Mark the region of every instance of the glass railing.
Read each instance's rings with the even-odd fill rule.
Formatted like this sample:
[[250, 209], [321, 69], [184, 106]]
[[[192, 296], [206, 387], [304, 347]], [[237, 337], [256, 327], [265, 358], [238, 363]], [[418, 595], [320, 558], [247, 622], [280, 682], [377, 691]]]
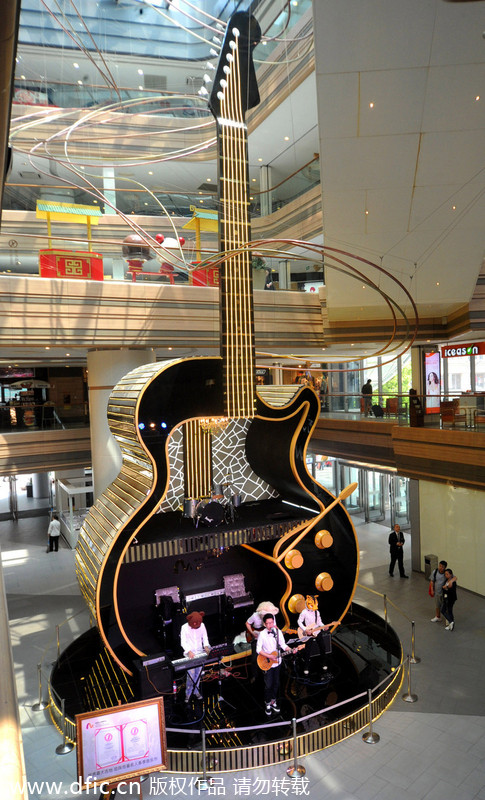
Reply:
[[117, 90], [101, 85], [90, 84], [83, 85], [65, 82], [48, 82], [32, 79], [24, 80], [16, 78], [14, 85], [13, 101], [15, 117], [15, 106], [50, 107], [71, 109], [113, 106], [115, 112], [123, 113], [188, 118], [211, 116], [206, 100], [199, 96], [196, 91], [188, 92], [186, 86], [179, 91], [161, 92], [157, 90], [126, 88], [121, 87]]
[[68, 408], [64, 406], [57, 406], [48, 402], [43, 404], [27, 403], [15, 403], [0, 405], [0, 431], [5, 432], [24, 432], [38, 430], [60, 430], [89, 424], [87, 403], [73, 405]]

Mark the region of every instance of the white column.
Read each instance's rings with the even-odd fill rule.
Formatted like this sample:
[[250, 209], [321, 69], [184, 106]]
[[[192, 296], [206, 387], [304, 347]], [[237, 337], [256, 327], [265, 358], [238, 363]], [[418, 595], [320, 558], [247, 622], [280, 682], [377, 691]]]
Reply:
[[34, 473], [32, 476], [33, 498], [49, 498], [49, 475], [46, 471], [41, 473]]
[[273, 376], [273, 383], [276, 385], [281, 385], [284, 383], [283, 372], [281, 363], [273, 363], [271, 369]]
[[106, 166], [102, 169], [103, 179], [103, 193], [110, 205], [105, 205], [104, 213], [110, 215], [115, 213], [114, 208], [116, 208], [116, 196], [115, 173], [114, 167]]
[[272, 192], [269, 191], [271, 184], [271, 167], [265, 165], [260, 167], [260, 216], [266, 216], [272, 213]]
[[135, 367], [156, 361], [154, 350], [134, 350], [126, 348], [119, 350], [94, 350], [89, 352], [87, 358], [92, 462], [93, 476], [93, 497], [95, 501], [120, 472], [122, 462], [120, 450], [109, 428], [107, 420], [107, 409], [109, 397], [113, 388], [120, 379]]
[[289, 290], [291, 287], [290, 261], [286, 259], [278, 262], [279, 278], [279, 290]]

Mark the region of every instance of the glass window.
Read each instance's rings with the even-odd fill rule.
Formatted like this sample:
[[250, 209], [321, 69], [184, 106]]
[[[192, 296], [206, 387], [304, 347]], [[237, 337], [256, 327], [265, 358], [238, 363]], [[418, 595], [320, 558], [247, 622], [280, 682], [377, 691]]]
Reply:
[[475, 391], [485, 391], [485, 355], [479, 355], [474, 357], [475, 359]]
[[457, 394], [471, 390], [471, 381], [470, 356], [447, 358], [448, 374], [448, 390], [450, 394]]

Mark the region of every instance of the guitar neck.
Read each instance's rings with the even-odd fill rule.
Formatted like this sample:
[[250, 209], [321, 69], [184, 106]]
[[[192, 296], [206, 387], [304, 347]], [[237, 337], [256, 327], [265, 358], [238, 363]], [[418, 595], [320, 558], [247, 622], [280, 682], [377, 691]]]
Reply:
[[210, 106], [216, 120], [219, 155], [219, 249], [228, 255], [220, 268], [220, 310], [221, 352], [223, 364], [223, 385], [225, 410], [228, 417], [253, 417], [255, 412], [255, 368], [253, 296], [251, 254], [245, 247], [250, 240], [249, 199], [246, 110], [259, 102], [251, 53], [260, 36], [260, 29], [253, 17], [245, 12], [237, 12], [229, 21], [216, 80], [220, 76], [220, 90], [212, 93]]

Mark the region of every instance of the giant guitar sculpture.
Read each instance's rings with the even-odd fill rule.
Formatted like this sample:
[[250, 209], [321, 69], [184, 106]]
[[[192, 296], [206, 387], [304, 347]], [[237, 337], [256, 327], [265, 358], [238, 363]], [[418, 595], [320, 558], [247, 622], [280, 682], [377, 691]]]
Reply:
[[[251, 255], [246, 246], [250, 239], [246, 111], [260, 102], [251, 52], [262, 36], [256, 19], [247, 12], [237, 12], [229, 21], [209, 106], [216, 119], [219, 155], [219, 224], [220, 250], [226, 254], [220, 270], [221, 357], [180, 359], [138, 367], [123, 378], [112, 391], [108, 408], [108, 423], [121, 449], [124, 462], [119, 475], [96, 502], [86, 518], [76, 550], [77, 572], [82, 592], [95, 615], [102, 640], [117, 662], [129, 673], [134, 659], [145, 654], [143, 634], [134, 625], [130, 628], [120, 609], [120, 570], [133, 539], [143, 542], [144, 531], [158, 529], [160, 538], [171, 535], [159, 520], [171, 479], [169, 449], [171, 437], [183, 427], [186, 450], [198, 445], [198, 419], [221, 416], [244, 421], [245, 441], [240, 442], [252, 471], [286, 502], [299, 511], [300, 521], [275, 542], [257, 542], [253, 537], [231, 549], [232, 566], [238, 559], [247, 577], [264, 574], [264, 597], [278, 598], [286, 626], [309, 590], [324, 594], [322, 602], [327, 618], [340, 620], [351, 602], [358, 573], [358, 549], [353, 525], [341, 501], [356, 485], [352, 485], [337, 499], [311, 478], [305, 463], [306, 447], [320, 412], [319, 399], [310, 388], [269, 387], [256, 393]], [[207, 471], [207, 446], [202, 460], [197, 461], [199, 472]]]

